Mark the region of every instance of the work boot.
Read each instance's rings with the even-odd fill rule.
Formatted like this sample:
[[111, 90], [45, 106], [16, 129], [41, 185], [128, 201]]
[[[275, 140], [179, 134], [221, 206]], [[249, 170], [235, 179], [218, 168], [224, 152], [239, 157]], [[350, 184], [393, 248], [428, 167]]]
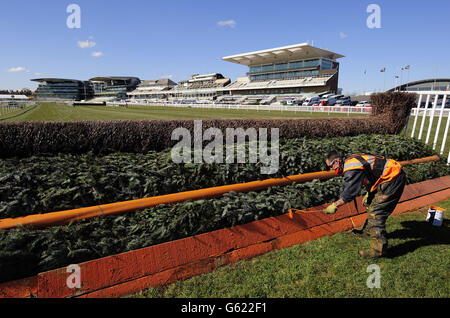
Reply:
[[374, 249], [368, 249], [366, 250], [361, 250], [359, 251], [359, 255], [363, 258], [379, 258], [384, 256], [383, 253]]
[[385, 256], [386, 256], [387, 248], [388, 246], [387, 241], [378, 239], [372, 237], [371, 242], [371, 248], [366, 250], [361, 250], [359, 251], [359, 255], [363, 258], [379, 258]]

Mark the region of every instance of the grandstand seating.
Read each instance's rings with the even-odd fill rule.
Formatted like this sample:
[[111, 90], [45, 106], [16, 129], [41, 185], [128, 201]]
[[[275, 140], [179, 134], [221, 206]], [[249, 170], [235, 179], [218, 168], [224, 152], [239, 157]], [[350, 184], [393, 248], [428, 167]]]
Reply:
[[299, 79], [274, 80], [251, 82], [245, 81], [239, 79], [226, 87], [228, 89], [234, 89], [238, 88], [243, 89], [262, 88], [297, 87], [318, 85], [324, 85], [331, 79], [332, 75], [330, 76], [314, 77], [310, 77]]

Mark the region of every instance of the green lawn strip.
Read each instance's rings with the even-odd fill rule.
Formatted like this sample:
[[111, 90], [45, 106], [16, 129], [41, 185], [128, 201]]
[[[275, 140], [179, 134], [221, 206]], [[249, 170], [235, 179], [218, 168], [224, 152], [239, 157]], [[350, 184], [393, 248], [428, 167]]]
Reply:
[[[291, 298], [316, 297], [450, 297], [449, 279], [450, 256], [450, 222], [450, 198], [435, 205], [446, 209], [445, 221], [441, 227], [435, 227], [425, 221], [429, 207], [388, 218], [387, 227], [390, 249], [390, 257], [374, 260], [361, 259], [357, 253], [359, 249], [368, 247], [368, 240], [353, 237], [349, 232], [339, 233], [329, 237], [325, 237], [299, 245], [269, 253], [249, 260], [245, 260], [222, 267], [211, 273], [201, 275], [160, 288], [151, 288], [129, 297], [155, 298], [168, 297], [197, 298], [210, 297], [214, 298], [243, 297]], [[381, 288], [368, 288], [366, 283], [372, 272], [367, 272], [367, 267], [372, 264], [377, 264], [381, 271]]]
[[[34, 111], [10, 118], [6, 118], [4, 121], [24, 122], [25, 121], [57, 121], [61, 122], [68, 121], [93, 120], [115, 120], [168, 119], [195, 119], [218, 118], [283, 118], [306, 117], [310, 118], [317, 117], [346, 117], [347, 113], [307, 112], [283, 111], [268, 111], [225, 109], [174, 107], [162, 106], [152, 106], [130, 105], [128, 108], [111, 106], [106, 107], [98, 106], [78, 106], [74, 107], [63, 104], [49, 103], [40, 103]], [[362, 114], [350, 114], [351, 117], [355, 117], [362, 116]]]

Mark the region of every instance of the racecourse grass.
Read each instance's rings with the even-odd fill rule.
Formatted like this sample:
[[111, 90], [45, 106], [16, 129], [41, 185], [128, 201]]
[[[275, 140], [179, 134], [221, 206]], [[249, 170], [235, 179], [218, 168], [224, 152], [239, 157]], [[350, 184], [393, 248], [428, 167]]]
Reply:
[[[150, 106], [130, 105], [127, 107], [107, 106], [79, 106], [73, 107], [65, 104], [47, 103], [39, 103], [34, 107], [32, 106], [26, 109], [5, 115], [0, 117], [0, 122], [53, 121], [61, 122], [72, 121], [95, 120], [95, 121], [108, 120], [132, 120], [193, 119], [228, 118], [232, 119], [241, 118], [292, 118], [309, 117], [313, 118], [322, 117], [347, 117], [347, 113], [307, 112], [283, 111], [220, 109], [156, 106]], [[351, 117], [363, 115], [361, 114], [350, 114]]]
[[[446, 298], [450, 296], [450, 257], [450, 225], [449, 221], [450, 199], [434, 204], [448, 210], [442, 227], [435, 227], [425, 221], [428, 208], [423, 208], [416, 211], [388, 218], [387, 227], [390, 248], [388, 257], [375, 260], [360, 259], [357, 250], [368, 247], [368, 240], [354, 237], [348, 232], [344, 232], [266, 254], [249, 260], [245, 260], [222, 267], [211, 273], [201, 275], [160, 288], [152, 288], [128, 297], [147, 298], [247, 298], [272, 298], [353, 297], [363, 298], [378, 297], [397, 297], [401, 298], [418, 297]], [[381, 288], [367, 288], [367, 281], [372, 272], [366, 272], [370, 264], [376, 264], [380, 267], [381, 279]]]

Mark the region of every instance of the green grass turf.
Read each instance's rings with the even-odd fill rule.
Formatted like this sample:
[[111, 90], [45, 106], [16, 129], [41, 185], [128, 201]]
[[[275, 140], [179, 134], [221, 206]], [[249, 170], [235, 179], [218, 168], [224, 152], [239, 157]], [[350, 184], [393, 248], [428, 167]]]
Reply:
[[[93, 120], [129, 120], [152, 119], [196, 119], [219, 118], [271, 118], [320, 117], [346, 117], [348, 114], [330, 113], [320, 113], [285, 111], [267, 111], [223, 109], [208, 109], [177, 107], [157, 106], [144, 106], [132, 105], [127, 108], [121, 107], [82, 106], [72, 107], [64, 104], [46, 103], [39, 103], [36, 107], [32, 107], [0, 117], [0, 121], [4, 122], [45, 121], [70, 121]], [[361, 116], [361, 114], [352, 114], [349, 116]]]
[[[201, 275], [160, 288], [152, 288], [127, 297], [146, 298], [171, 298], [175, 297], [190, 298], [210, 297], [215, 298], [243, 297], [266, 298], [353, 297], [450, 297], [450, 291], [450, 245], [450, 198], [435, 205], [447, 209], [444, 222], [441, 227], [435, 227], [425, 221], [428, 208], [423, 208], [417, 211], [390, 217], [387, 223], [390, 257], [373, 260], [361, 259], [357, 252], [359, 249], [368, 247], [368, 240], [354, 237], [348, 232], [333, 235], [288, 248], [272, 252], [249, 260], [245, 260], [222, 267], [211, 273]], [[366, 283], [372, 272], [368, 273], [366, 268], [372, 264], [377, 264], [381, 271], [381, 288], [368, 288]]]

